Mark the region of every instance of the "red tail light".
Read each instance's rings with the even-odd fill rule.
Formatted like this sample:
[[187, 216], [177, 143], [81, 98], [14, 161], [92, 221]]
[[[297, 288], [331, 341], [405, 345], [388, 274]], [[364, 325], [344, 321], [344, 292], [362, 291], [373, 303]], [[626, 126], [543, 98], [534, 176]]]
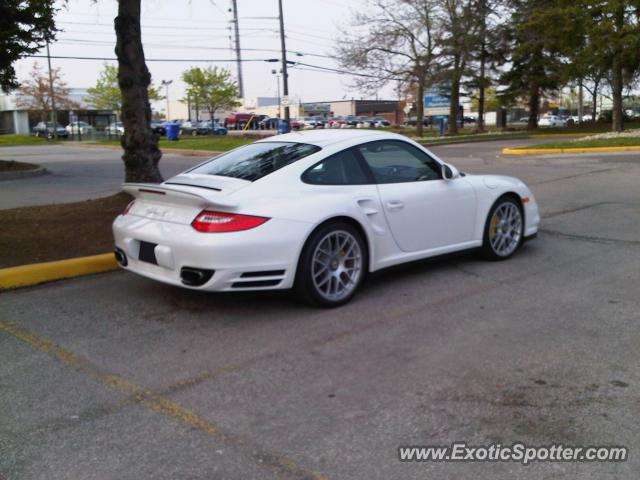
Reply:
[[226, 213], [204, 210], [195, 218], [191, 224], [193, 228], [201, 232], [213, 233], [226, 232], [232, 232], [246, 230], [254, 228], [266, 222], [270, 218], [255, 216]]
[[122, 213], [122, 215], [126, 215], [130, 210], [135, 202], [135, 199], [128, 203], [128, 204], [125, 208]]

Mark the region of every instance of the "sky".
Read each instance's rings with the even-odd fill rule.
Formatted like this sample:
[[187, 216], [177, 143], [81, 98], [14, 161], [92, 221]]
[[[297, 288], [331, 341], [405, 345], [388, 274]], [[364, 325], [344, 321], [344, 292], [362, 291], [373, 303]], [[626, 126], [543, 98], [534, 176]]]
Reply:
[[[181, 72], [192, 66], [216, 65], [227, 68], [236, 75], [235, 55], [231, 35], [231, 0], [142, 0], [142, 32], [145, 55], [155, 86], [162, 80], [173, 80], [169, 92], [170, 99], [183, 98], [184, 86], [180, 79]], [[288, 53], [288, 59], [325, 67], [340, 68], [332, 56], [338, 37], [338, 26], [347, 26], [353, 11], [363, 7], [364, 0], [283, 0], [287, 50], [298, 52], [303, 56]], [[272, 69], [280, 69], [280, 63], [266, 63], [264, 59], [280, 58], [280, 45], [277, 0], [237, 0], [242, 51], [243, 63], [245, 98], [249, 99], [261, 96], [276, 96], [277, 84]], [[57, 26], [63, 30], [50, 48], [52, 56], [114, 57], [115, 35], [113, 29], [113, 19], [117, 11], [117, 2], [113, 0], [68, 0], [56, 17]], [[349, 75], [312, 71], [309, 67], [295, 66], [289, 70], [290, 98], [307, 102], [326, 101], [367, 97], [352, 87], [352, 79]], [[94, 85], [104, 62], [91, 60], [52, 59], [53, 67], [60, 67], [64, 78], [69, 87], [85, 88]], [[34, 62], [40, 62], [44, 68], [47, 60], [29, 58], [18, 61], [16, 67], [19, 79], [27, 78]], [[213, 59], [226, 61], [213, 63], [199, 62], [155, 62], [151, 59]], [[379, 92], [379, 98], [392, 98], [392, 86]]]

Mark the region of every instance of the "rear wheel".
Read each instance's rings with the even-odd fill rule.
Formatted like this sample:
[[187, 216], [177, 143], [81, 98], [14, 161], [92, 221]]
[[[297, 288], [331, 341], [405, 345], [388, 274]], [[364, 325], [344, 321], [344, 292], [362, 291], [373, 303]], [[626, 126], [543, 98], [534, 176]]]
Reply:
[[359, 231], [350, 224], [342, 222], [335, 222], [323, 226], [314, 232], [307, 242], [301, 256], [296, 277], [296, 290], [305, 301], [314, 305], [330, 308], [345, 304], [354, 296], [364, 277], [367, 263], [367, 254], [365, 244]]
[[517, 200], [509, 196], [499, 198], [491, 209], [486, 222], [483, 243], [483, 252], [488, 259], [495, 260], [503, 260], [509, 258], [516, 252], [523, 242], [524, 230], [524, 225], [522, 209]]

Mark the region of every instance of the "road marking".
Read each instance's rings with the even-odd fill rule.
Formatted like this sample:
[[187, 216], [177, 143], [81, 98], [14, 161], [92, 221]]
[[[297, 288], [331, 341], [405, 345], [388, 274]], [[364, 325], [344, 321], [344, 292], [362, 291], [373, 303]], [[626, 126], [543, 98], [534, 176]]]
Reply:
[[[172, 418], [185, 425], [198, 430], [210, 436], [214, 436], [235, 445], [246, 445], [242, 438], [221, 432], [215, 425], [182, 406], [147, 389], [141, 387], [118, 375], [107, 372], [78, 355], [45, 338], [39, 336], [29, 330], [7, 322], [0, 321], [0, 329], [29, 345], [34, 349], [47, 354], [56, 359], [62, 364], [87, 375], [98, 383], [133, 398], [137, 402], [143, 404], [156, 413]], [[288, 478], [318, 480], [327, 480], [326, 476], [303, 469], [287, 458], [267, 452], [257, 452], [253, 449], [250, 455], [260, 465], [265, 466], [282, 474]]]

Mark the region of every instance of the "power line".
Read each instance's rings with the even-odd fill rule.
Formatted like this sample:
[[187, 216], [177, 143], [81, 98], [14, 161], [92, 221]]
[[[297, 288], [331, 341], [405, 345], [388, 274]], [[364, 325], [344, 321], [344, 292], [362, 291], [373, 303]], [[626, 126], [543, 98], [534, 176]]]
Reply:
[[[146, 58], [145, 62], [191, 62], [195, 63], [200, 62], [211, 62], [213, 63], [218, 62], [222, 63], [229, 62], [235, 62], [237, 59], [160, 59]], [[89, 60], [110, 61], [116, 61], [117, 57], [96, 57], [74, 56], [64, 56], [56, 55], [58, 56], [51, 55], [50, 58], [57, 59]], [[270, 59], [242, 59], [242, 62], [266, 62]], [[27, 55], [24, 57], [35, 58], [47, 58], [47, 55]]]
[[[145, 48], [183, 49], [202, 50], [216, 50], [228, 51], [229, 49], [225, 47], [210, 47], [204, 46], [182, 45], [170, 43], [163, 43], [147, 42], [143, 43]], [[56, 44], [69, 45], [84, 45], [107, 46], [113, 46], [113, 42], [106, 40], [77, 39], [73, 38], [64, 38], [66, 39], [56, 41]], [[299, 56], [309, 56], [332, 59], [333, 57], [326, 55], [316, 53], [297, 50], [287, 50], [287, 52]], [[267, 52], [279, 53], [282, 50], [276, 49], [248, 48], [241, 48], [240, 51]]]

